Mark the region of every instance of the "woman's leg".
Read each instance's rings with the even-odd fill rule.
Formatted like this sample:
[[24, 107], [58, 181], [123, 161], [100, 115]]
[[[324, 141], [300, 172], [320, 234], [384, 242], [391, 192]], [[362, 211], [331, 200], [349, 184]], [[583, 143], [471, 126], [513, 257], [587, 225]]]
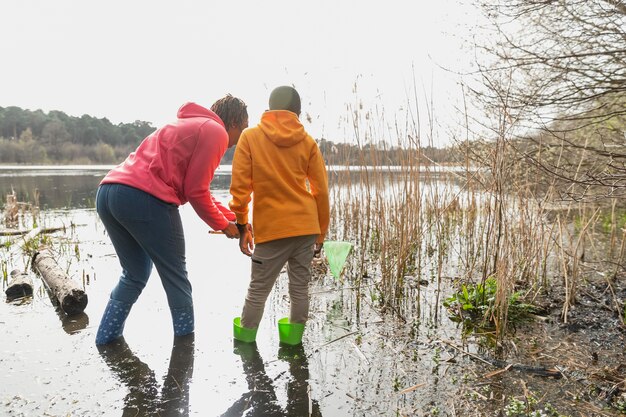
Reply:
[[[115, 212], [120, 213], [120, 222], [147, 255], [156, 268], [158, 272], [167, 295], [168, 302], [172, 316], [175, 336], [180, 336], [194, 332], [194, 319], [192, 295], [192, 288], [188, 278], [186, 266], [184, 233], [178, 207], [164, 202], [142, 191], [127, 186], [119, 185], [118, 198], [115, 202]], [[131, 199], [140, 211], [135, 212], [139, 216], [129, 216], [126, 206]], [[121, 218], [122, 214], [126, 214], [125, 218]]]
[[194, 315], [192, 293], [192, 286], [188, 278], [188, 273], [186, 268], [185, 241], [183, 227], [178, 208], [170, 205], [164, 215], [163, 233], [167, 233], [159, 241], [155, 241], [147, 249], [152, 258], [166, 292], [174, 327], [174, 336], [182, 336], [194, 332]]
[[123, 272], [118, 283], [111, 293], [111, 298], [120, 301], [133, 304], [142, 292], [149, 278], [152, 268], [152, 262], [148, 254], [137, 239], [133, 235], [132, 230], [148, 227], [149, 214], [148, 202], [131, 193], [127, 193], [121, 187], [130, 188], [116, 184], [104, 184], [99, 189], [97, 197], [97, 211], [108, 233], [117, 254]]
[[[111, 184], [106, 184], [99, 187], [96, 198], [96, 205], [97, 211], [114, 246], [122, 269], [120, 280], [112, 292], [99, 326], [96, 338], [96, 344], [100, 345], [110, 343], [122, 335], [125, 322], [132, 306], [145, 286], [151, 272], [152, 264], [148, 255], [120, 221], [116, 218], [113, 200], [115, 200], [116, 186]], [[128, 210], [132, 210], [132, 205], [129, 205]]]

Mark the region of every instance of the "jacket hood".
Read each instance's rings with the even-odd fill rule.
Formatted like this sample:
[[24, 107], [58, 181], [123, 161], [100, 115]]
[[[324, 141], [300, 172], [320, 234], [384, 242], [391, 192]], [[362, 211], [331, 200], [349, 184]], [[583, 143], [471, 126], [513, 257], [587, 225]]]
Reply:
[[187, 102], [180, 107], [177, 113], [177, 118], [185, 118], [202, 117], [211, 119], [216, 121], [223, 126], [225, 126], [223, 122], [219, 116], [211, 110], [204, 108], [204, 107], [192, 102]]
[[264, 112], [259, 123], [259, 127], [268, 138], [276, 145], [280, 147], [290, 147], [300, 142], [307, 137], [306, 131], [295, 113], [285, 110], [275, 110]]

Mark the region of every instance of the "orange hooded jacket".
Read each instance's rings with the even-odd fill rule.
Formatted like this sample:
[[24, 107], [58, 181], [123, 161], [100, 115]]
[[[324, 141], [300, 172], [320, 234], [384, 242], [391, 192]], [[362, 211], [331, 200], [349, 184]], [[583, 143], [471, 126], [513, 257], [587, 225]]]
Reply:
[[233, 160], [230, 192], [233, 197], [228, 206], [236, 215], [238, 224], [248, 224], [248, 206], [252, 198], [252, 222], [256, 244], [283, 238], [313, 234], [318, 234], [317, 243], [322, 243], [329, 225], [329, 199], [327, 175], [322, 155], [315, 141], [305, 130], [295, 113], [285, 110], [265, 111], [258, 126], [244, 130], [237, 145]]

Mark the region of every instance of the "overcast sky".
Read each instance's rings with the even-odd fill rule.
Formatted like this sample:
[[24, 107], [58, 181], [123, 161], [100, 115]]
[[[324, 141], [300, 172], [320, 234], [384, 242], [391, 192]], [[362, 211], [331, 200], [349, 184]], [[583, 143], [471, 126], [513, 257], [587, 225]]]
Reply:
[[414, 79], [419, 97], [433, 98], [437, 119], [449, 119], [451, 106], [461, 93], [456, 78], [437, 66], [457, 68], [466, 66], [469, 53], [461, 50], [459, 35], [476, 17], [469, 6], [460, 6], [458, 0], [422, 1], [345, 1], [339, 0], [291, 1], [127, 0], [90, 1], [82, 0], [1, 0], [0, 5], [0, 57], [0, 107], [17, 106], [29, 109], [60, 110], [74, 116], [89, 115], [108, 118], [114, 123], [144, 120], [157, 126], [173, 119], [179, 106], [189, 100], [208, 107], [227, 92], [240, 97], [248, 104], [251, 125], [256, 124], [266, 107], [269, 93], [276, 85], [295, 85], [303, 99], [303, 112], [311, 116], [311, 122], [303, 120], [306, 127], [314, 137], [340, 141], [350, 136], [346, 106], [359, 100], [368, 108], [376, 106], [383, 108], [387, 119], [392, 120], [414, 92]]

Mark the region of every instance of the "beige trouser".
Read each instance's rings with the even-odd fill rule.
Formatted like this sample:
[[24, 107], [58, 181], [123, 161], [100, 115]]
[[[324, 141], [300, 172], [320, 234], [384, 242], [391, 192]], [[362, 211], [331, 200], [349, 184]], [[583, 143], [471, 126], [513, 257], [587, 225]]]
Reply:
[[287, 269], [289, 280], [290, 312], [289, 320], [293, 323], [305, 323], [308, 317], [309, 301], [308, 289], [311, 276], [310, 267], [313, 256], [314, 245], [317, 235], [306, 235], [274, 240], [258, 244], [255, 248], [252, 256], [251, 269], [251, 278], [241, 318], [242, 326], [248, 328], [257, 328], [262, 318], [266, 301], [283, 266], [287, 263]]

